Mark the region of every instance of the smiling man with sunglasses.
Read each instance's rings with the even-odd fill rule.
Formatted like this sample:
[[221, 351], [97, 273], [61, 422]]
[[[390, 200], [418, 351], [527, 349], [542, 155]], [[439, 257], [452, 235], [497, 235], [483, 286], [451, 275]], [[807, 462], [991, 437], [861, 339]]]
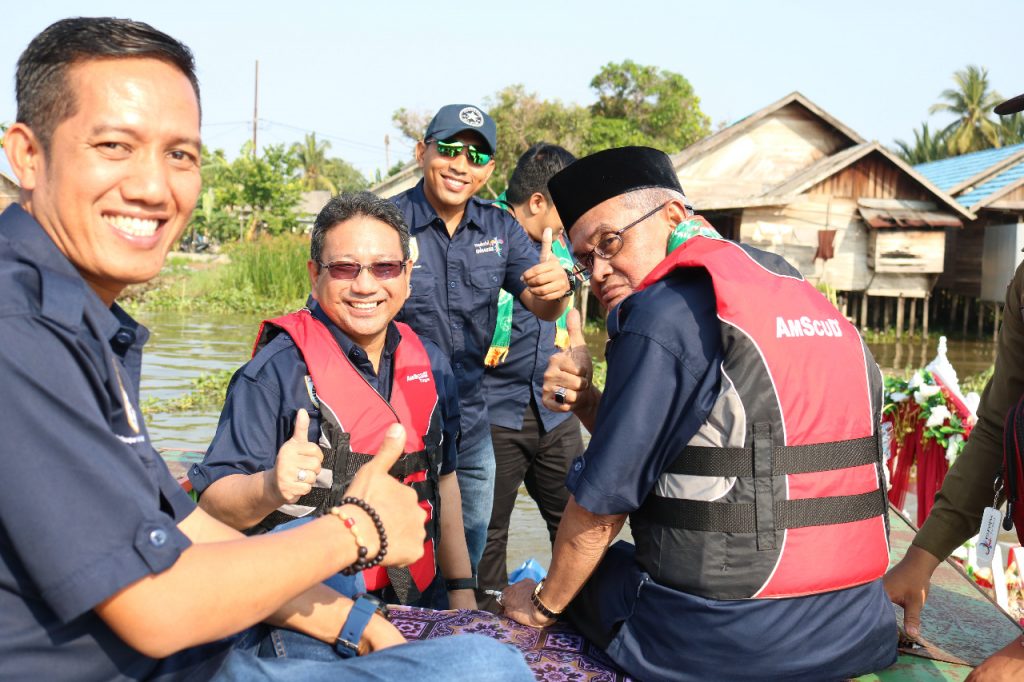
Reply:
[[416, 159], [425, 176], [417, 186], [393, 198], [409, 225], [413, 245], [412, 292], [398, 319], [409, 324], [418, 334], [437, 343], [448, 356], [458, 382], [461, 429], [457, 468], [462, 495], [466, 539], [474, 572], [484, 549], [492, 509], [495, 463], [483, 386], [484, 360], [495, 327], [499, 292], [504, 288], [537, 317], [552, 322], [566, 309], [570, 287], [567, 275], [549, 249], [539, 252], [512, 216], [475, 197], [493, 173], [498, 130], [493, 119], [475, 105], [451, 104], [439, 109], [416, 147]]
[[[886, 502], [878, 430], [882, 375], [855, 328], [781, 256], [725, 240], [688, 206], [669, 156], [653, 148], [630, 147], [599, 152], [569, 165], [547, 185], [582, 266], [590, 270], [593, 290], [608, 311], [607, 379], [603, 394], [592, 386], [591, 360], [585, 346], [554, 356], [545, 377], [544, 402], [552, 411], [574, 409], [593, 436], [585, 452], [573, 462], [566, 483], [571, 495], [558, 529], [548, 577], [538, 584], [524, 580], [503, 591], [506, 614], [522, 623], [542, 628], [563, 613], [630, 675], [643, 680], [844, 679], [883, 668], [896, 660], [895, 618], [880, 581], [888, 562]], [[612, 542], [628, 517], [634, 543]]]
[[[342, 489], [373, 451], [372, 444], [396, 416], [405, 425], [408, 438], [401, 471], [391, 472], [416, 489], [428, 517], [424, 556], [408, 569], [366, 570], [353, 581], [336, 578], [328, 582], [343, 592], [373, 591], [387, 601], [439, 608], [475, 608], [470, 566], [462, 529], [460, 491], [454, 471], [459, 418], [456, 382], [446, 357], [434, 343], [419, 338], [409, 327], [392, 321], [408, 297], [411, 271], [408, 230], [396, 206], [367, 192], [333, 197], [317, 216], [312, 234], [308, 267], [312, 295], [307, 309], [266, 322], [259, 335], [255, 357], [237, 372], [230, 385], [217, 432], [202, 464], [194, 466], [189, 474], [204, 509], [239, 530], [266, 530], [324, 510], [334, 489]], [[309, 441], [321, 444], [321, 450], [310, 454], [289, 446], [297, 429], [308, 432]], [[296, 411], [309, 413], [308, 426], [294, 424]], [[447, 581], [442, 587], [438, 565]]]

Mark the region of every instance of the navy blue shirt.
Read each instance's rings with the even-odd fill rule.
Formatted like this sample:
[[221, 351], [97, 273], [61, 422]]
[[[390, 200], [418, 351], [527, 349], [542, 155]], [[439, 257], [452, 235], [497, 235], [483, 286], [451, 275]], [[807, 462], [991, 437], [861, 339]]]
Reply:
[[[306, 410], [310, 417], [308, 436], [311, 442], [317, 442], [320, 436], [321, 414], [311, 397], [305, 381], [309, 372], [301, 353], [287, 333], [280, 333], [235, 373], [229, 385], [226, 399], [214, 438], [202, 463], [194, 465], [188, 473], [194, 487], [200, 494], [216, 480], [231, 474], [251, 474], [273, 468], [279, 447], [293, 435], [295, 415], [299, 408]], [[431, 363], [443, 425], [442, 458], [441, 475], [454, 471], [457, 461], [457, 441], [459, 425], [458, 395], [454, 376], [443, 353], [428, 339], [421, 339]], [[398, 329], [393, 323], [389, 325], [381, 358], [376, 373], [366, 353], [332, 322], [316, 302], [311, 302], [310, 309], [314, 316], [326, 325], [344, 353], [369, 384], [386, 400], [391, 400], [393, 357], [401, 339]]]
[[407, 323], [421, 336], [434, 341], [449, 358], [458, 383], [462, 439], [460, 448], [468, 448], [489, 436], [489, 423], [483, 386], [484, 358], [494, 332], [498, 294], [502, 287], [518, 299], [526, 287], [520, 279], [523, 273], [538, 262], [538, 254], [522, 227], [505, 211], [474, 197], [469, 200], [462, 221], [452, 236], [427, 200], [422, 179], [418, 185], [392, 199], [402, 212], [412, 234], [414, 263], [411, 294], [397, 319]]
[[[531, 397], [535, 401], [543, 431], [549, 432], [570, 418], [571, 413], [554, 412], [544, 407], [541, 399], [544, 373], [548, 365], [549, 358], [559, 350], [555, 345], [556, 323], [539, 319], [516, 298], [514, 304], [509, 351], [505, 361], [495, 367], [485, 368], [484, 387], [487, 401], [490, 424], [517, 431], [522, 429], [525, 411], [529, 408]], [[539, 255], [540, 243], [532, 242]]]
[[[651, 491], [659, 477], [701, 427], [717, 398], [720, 384], [721, 336], [710, 276], [704, 270], [686, 270], [628, 297], [609, 315], [608, 374], [593, 436], [585, 453], [575, 460], [566, 484], [581, 506], [597, 514], [623, 514], [635, 511]], [[765, 633], [773, 633], [779, 650], [789, 652], [790, 659], [771, 661], [771, 670], [805, 671], [814, 661], [831, 656], [834, 646], [844, 646], [849, 669], [866, 671], [887, 665], [892, 659], [891, 608], [879, 581], [844, 590], [790, 599], [713, 600], [680, 592], [654, 582], [634, 560], [624, 565], [613, 551], [605, 559], [613, 563], [597, 569], [614, 571], [619, 585], [600, 594], [602, 621], [622, 624], [612, 644], [616, 658], [642, 679], [669, 675], [698, 680], [740, 676], [759, 664], [744, 653], [765, 646], [730, 645], [738, 654], [724, 660], [720, 649], [728, 643], [764, 642]], [[679, 556], [678, 560], [700, 571], [701, 557]]]
[[176, 526], [195, 509], [151, 444], [139, 407], [138, 387], [143, 345], [149, 334], [117, 306], [106, 307], [33, 218], [15, 204], [0, 215], [0, 377], [4, 376], [4, 398], [0, 416], [0, 467], [6, 484], [0, 498], [0, 674], [4, 679], [91, 680], [192, 677], [208, 678], [229, 650], [224, 642], [192, 649], [160, 662], [146, 657], [122, 642], [92, 609], [128, 585], [171, 567], [191, 542]]

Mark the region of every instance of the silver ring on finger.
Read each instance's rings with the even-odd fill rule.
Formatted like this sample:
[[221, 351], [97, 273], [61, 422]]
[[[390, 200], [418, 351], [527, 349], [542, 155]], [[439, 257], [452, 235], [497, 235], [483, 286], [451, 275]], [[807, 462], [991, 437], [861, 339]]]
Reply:
[[309, 472], [305, 469], [299, 469], [297, 473], [297, 478], [296, 476], [298, 482], [303, 482], [307, 480]]
[[554, 392], [554, 399], [557, 404], [562, 405], [566, 404], [566, 387], [559, 386]]

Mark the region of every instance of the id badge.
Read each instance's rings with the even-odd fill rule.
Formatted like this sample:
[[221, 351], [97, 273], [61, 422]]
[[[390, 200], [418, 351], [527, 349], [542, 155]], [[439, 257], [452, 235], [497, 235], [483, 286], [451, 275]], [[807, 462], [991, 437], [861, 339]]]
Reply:
[[991, 567], [997, 541], [1002, 515], [999, 509], [992, 507], [986, 507], [983, 513], [976, 549], [977, 566], [986, 568]]

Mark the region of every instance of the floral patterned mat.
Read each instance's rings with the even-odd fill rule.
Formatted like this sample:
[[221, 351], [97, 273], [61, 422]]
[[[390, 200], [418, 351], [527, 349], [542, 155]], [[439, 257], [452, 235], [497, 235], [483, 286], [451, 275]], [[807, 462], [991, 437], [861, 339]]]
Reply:
[[558, 623], [542, 630], [521, 625], [507, 618], [481, 611], [461, 610], [436, 611], [404, 606], [391, 606], [389, 618], [408, 640], [422, 640], [461, 634], [482, 634], [515, 646], [521, 650], [527, 663], [539, 682], [623, 682], [633, 679], [617, 669], [608, 658], [567, 623]]

